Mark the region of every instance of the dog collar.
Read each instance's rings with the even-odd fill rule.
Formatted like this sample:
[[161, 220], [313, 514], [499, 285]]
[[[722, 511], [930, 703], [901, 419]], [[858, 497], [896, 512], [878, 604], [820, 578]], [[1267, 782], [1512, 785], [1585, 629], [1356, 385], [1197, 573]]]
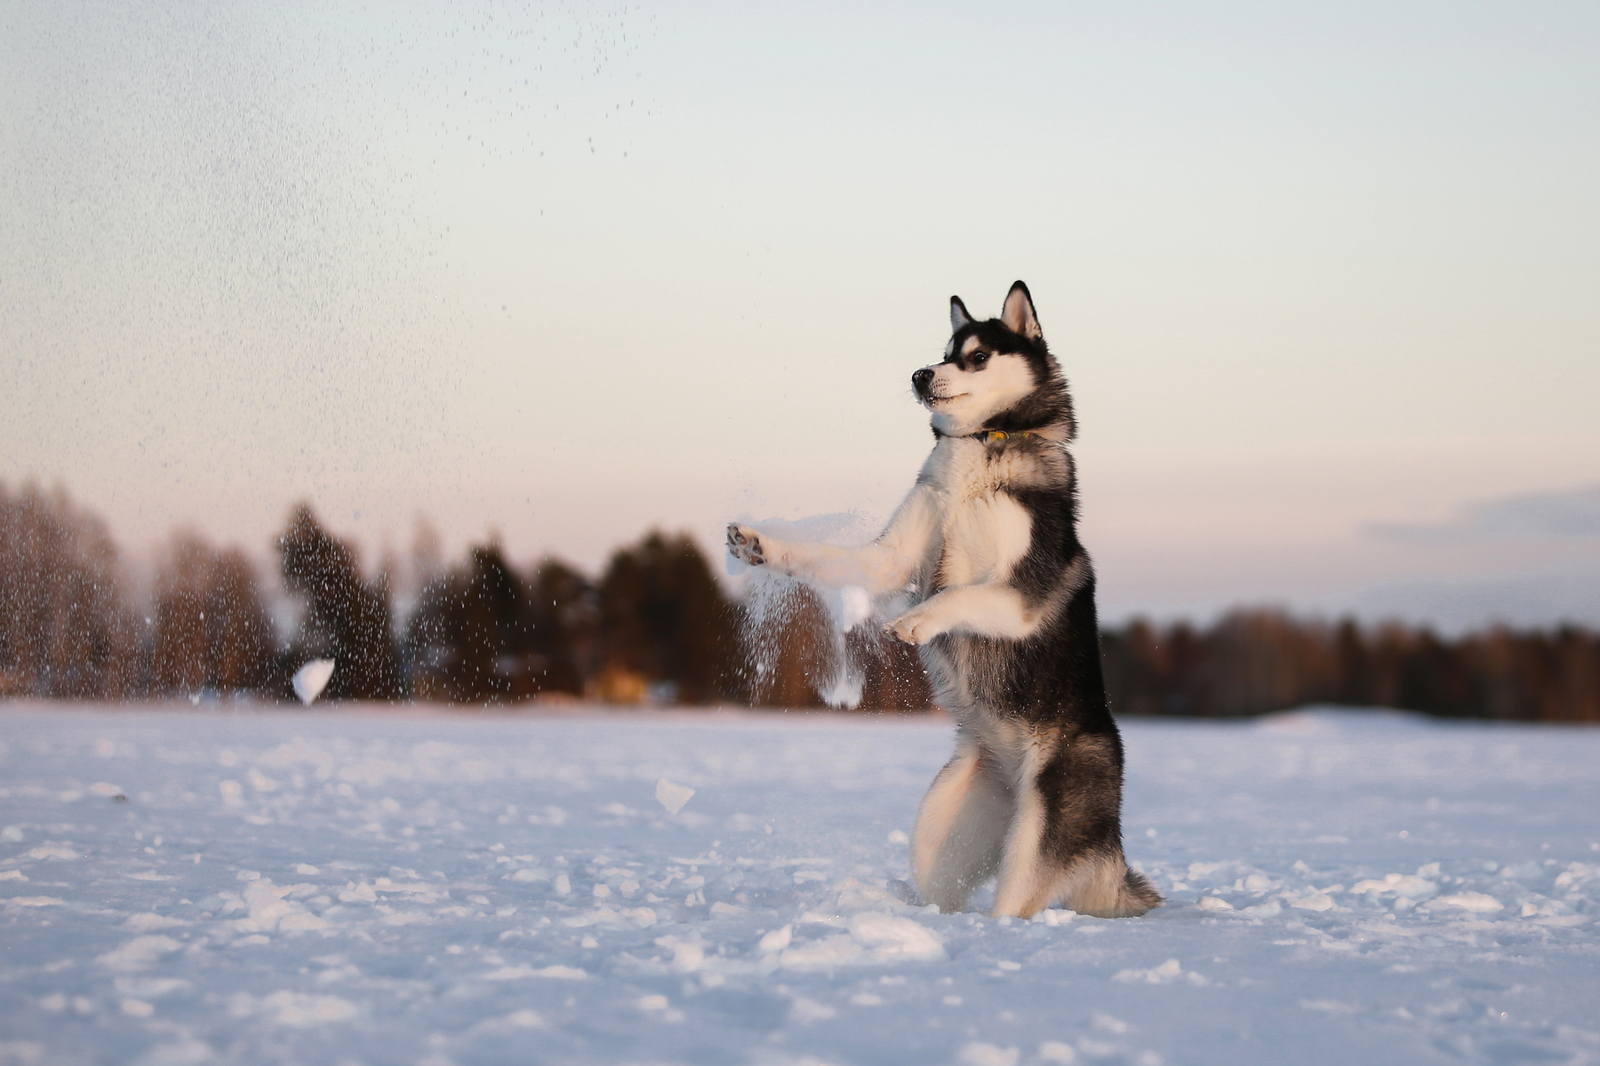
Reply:
[[969, 439], [973, 439], [985, 444], [999, 444], [1013, 438], [1020, 439], [1044, 439], [1037, 432], [1029, 430], [1012, 433], [1000, 430], [986, 430], [968, 435]]
[[1029, 430], [1011, 432], [1000, 430], [985, 430], [963, 435], [949, 435], [934, 427], [933, 432], [936, 439], [970, 439], [986, 445], [1002, 444], [1009, 440], [1039, 440], [1065, 447], [1066, 442], [1055, 439], [1037, 431]]

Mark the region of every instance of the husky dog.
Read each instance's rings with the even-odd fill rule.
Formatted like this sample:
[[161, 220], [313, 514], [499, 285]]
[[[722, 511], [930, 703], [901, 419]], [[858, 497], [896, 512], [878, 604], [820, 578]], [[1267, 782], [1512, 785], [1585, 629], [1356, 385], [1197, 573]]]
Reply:
[[920, 804], [911, 844], [912, 872], [919, 895], [946, 913], [964, 909], [974, 888], [998, 874], [992, 914], [1027, 918], [1056, 902], [1084, 914], [1108, 917], [1140, 915], [1162, 901], [1148, 881], [1124, 862], [1120, 822], [1123, 752], [1104, 689], [1090, 559], [1077, 538], [1075, 468], [1066, 447], [1076, 431], [1072, 405], [1060, 366], [1047, 349], [1028, 288], [1018, 280], [1006, 298], [1000, 318], [976, 322], [958, 297], [951, 300], [952, 335], [943, 360], [911, 375], [917, 399], [930, 411], [935, 445], [910, 493], [876, 541], [855, 549], [779, 541], [742, 524], [728, 526], [728, 547], [734, 558], [823, 585], [863, 587], [877, 599], [909, 594], [912, 605], [884, 626], [889, 635], [917, 647], [941, 705], [958, 721], [956, 749]]

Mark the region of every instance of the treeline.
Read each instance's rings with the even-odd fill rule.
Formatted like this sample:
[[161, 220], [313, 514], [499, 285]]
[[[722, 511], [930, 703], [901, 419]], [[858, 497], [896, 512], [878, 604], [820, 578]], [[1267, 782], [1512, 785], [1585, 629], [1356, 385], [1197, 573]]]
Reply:
[[[275, 542], [278, 574], [293, 616], [276, 625], [267, 588], [248, 557], [238, 549], [219, 549], [195, 534], [178, 535], [158, 554], [151, 588], [135, 593], [104, 523], [66, 497], [28, 486], [13, 494], [0, 484], [0, 695], [80, 699], [242, 695], [290, 701], [293, 673], [310, 658], [336, 661], [324, 699], [432, 700], [462, 703], [512, 703], [531, 699], [673, 704], [820, 705], [813, 688], [822, 664], [805, 599], [784, 632], [746, 633], [743, 606], [729, 599], [692, 538], [655, 532], [614, 553], [598, 581], [553, 558], [519, 570], [493, 542], [473, 547], [457, 565], [424, 575], [404, 618], [398, 616], [389, 573], [364, 574], [355, 546], [330, 534], [307, 506], [298, 507]], [[928, 697], [917, 673], [908, 684], [889, 675], [915, 662], [900, 654], [868, 668], [867, 707], [924, 710]], [[759, 674], [747, 667], [746, 636], [775, 641], [782, 650], [771, 669]]]
[[[401, 612], [388, 572], [365, 573], [354, 546], [330, 534], [307, 507], [297, 508], [276, 541], [276, 571], [287, 600], [274, 599], [248, 555], [185, 533], [160, 551], [149, 588], [134, 590], [104, 523], [59, 492], [0, 487], [0, 696], [100, 699], [229, 696], [290, 700], [292, 673], [310, 658], [332, 658], [337, 665], [323, 698], [512, 704], [527, 700], [816, 707], [847, 657], [860, 686], [862, 710], [926, 710], [932, 696], [913, 650], [864, 633], [836, 638], [821, 600], [798, 586], [758, 610], [728, 597], [692, 538], [655, 532], [616, 552], [596, 580], [552, 557], [520, 570], [494, 542], [475, 546], [456, 565], [421, 575]], [[1261, 611], [1235, 613], [1208, 627], [1138, 623], [1101, 632], [1110, 702], [1118, 714], [1231, 717], [1264, 713], [1313, 702], [1405, 708], [1442, 716], [1550, 721], [1600, 721], [1600, 638], [1585, 629], [1527, 632], [1495, 630], [1448, 641], [1424, 628], [1307, 622]]]
[[1443, 717], [1559, 722], [1600, 722], [1600, 635], [1571, 625], [1551, 631], [1513, 631], [1502, 627], [1447, 640], [1428, 629], [1391, 624], [1365, 628], [1348, 619], [1334, 624], [1296, 620], [1278, 612], [1241, 610], [1204, 629], [1181, 623], [1160, 627], [1141, 622], [1101, 633], [1102, 652], [1113, 709], [1122, 714], [1233, 717], [1267, 713], [1310, 703], [1401, 708]]
[[103, 522], [61, 494], [26, 487], [14, 495], [0, 484], [0, 695], [90, 699], [246, 694], [284, 700], [292, 698], [291, 678], [298, 667], [312, 658], [332, 658], [337, 666], [323, 694], [326, 699], [431, 699], [470, 703], [509, 702], [536, 697], [699, 703], [744, 700], [738, 615], [692, 540], [655, 533], [615, 553], [598, 583], [553, 558], [520, 573], [494, 543], [475, 547], [459, 565], [426, 577], [404, 619], [397, 618], [389, 574], [365, 575], [354, 546], [327, 532], [308, 507], [297, 508], [275, 543], [279, 575], [295, 617], [275, 626], [266, 587], [249, 558], [236, 549], [219, 549], [192, 533], [176, 537], [158, 556], [152, 587], [136, 597]]

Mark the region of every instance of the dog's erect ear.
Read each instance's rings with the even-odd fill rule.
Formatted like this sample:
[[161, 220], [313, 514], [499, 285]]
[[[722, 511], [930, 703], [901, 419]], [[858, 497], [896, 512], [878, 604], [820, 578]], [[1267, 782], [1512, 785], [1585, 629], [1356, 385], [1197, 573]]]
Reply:
[[1025, 284], [1019, 280], [1012, 285], [1004, 304], [1001, 319], [1004, 325], [1014, 332], [1035, 340], [1042, 339], [1042, 330], [1037, 319], [1030, 293]]
[[956, 332], [973, 321], [961, 299], [952, 295], [950, 303], [950, 316], [952, 333]]

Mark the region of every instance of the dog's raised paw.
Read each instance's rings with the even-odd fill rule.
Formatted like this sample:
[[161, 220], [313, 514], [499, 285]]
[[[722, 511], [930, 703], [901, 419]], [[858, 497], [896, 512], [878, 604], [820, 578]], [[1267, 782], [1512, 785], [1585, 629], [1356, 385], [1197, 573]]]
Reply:
[[750, 565], [763, 565], [766, 561], [765, 555], [759, 535], [751, 528], [734, 523], [730, 523], [727, 529], [727, 543], [729, 554], [741, 561]]

